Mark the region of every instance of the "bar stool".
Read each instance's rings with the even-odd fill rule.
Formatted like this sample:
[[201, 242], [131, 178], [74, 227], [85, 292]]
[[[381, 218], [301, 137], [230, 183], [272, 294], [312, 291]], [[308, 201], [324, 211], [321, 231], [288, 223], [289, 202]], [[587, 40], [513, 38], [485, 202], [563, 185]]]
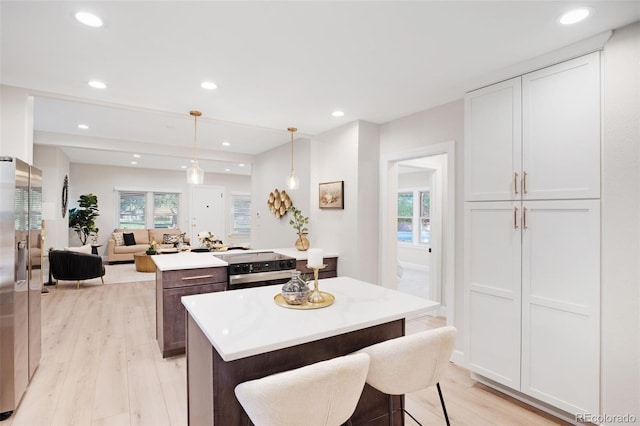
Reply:
[[[447, 426], [450, 425], [439, 381], [445, 372], [452, 353], [457, 329], [451, 325], [389, 340], [364, 348], [355, 353], [367, 353], [370, 357], [370, 365], [366, 382], [373, 387], [384, 393], [389, 394], [389, 406], [388, 411], [389, 425], [393, 425], [393, 417], [392, 396], [405, 394], [436, 385], [437, 387]], [[420, 424], [411, 414], [402, 407], [399, 409], [406, 413], [415, 421]]]
[[299, 424], [314, 426], [326, 425], [336, 426], [347, 422], [355, 410], [365, 384], [369, 363], [369, 356], [365, 354], [351, 354], [312, 364], [296, 369], [241, 383], [236, 386], [235, 395], [254, 425], [287, 426]]

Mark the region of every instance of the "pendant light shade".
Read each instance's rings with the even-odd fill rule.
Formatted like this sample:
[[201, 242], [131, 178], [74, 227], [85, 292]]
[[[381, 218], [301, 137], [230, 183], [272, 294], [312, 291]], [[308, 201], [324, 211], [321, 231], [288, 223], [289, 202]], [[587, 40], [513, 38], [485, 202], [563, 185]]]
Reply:
[[293, 165], [294, 161], [293, 140], [294, 134], [297, 130], [294, 126], [287, 129], [291, 134], [291, 155], [290, 162], [291, 166], [290, 168], [290, 172], [286, 180], [286, 187], [291, 190], [299, 188], [299, 180], [295, 173]]
[[204, 178], [204, 173], [202, 169], [198, 166], [197, 155], [197, 118], [203, 114], [199, 111], [190, 111], [190, 115], [194, 117], [194, 151], [192, 163], [191, 167], [187, 171], [187, 180], [188, 184], [203, 184]]

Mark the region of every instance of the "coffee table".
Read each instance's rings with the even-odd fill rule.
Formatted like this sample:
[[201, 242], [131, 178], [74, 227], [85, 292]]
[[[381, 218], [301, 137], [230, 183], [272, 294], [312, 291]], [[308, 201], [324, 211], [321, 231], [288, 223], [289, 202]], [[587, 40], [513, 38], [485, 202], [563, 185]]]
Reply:
[[134, 253], [134, 260], [136, 271], [141, 272], [155, 272], [156, 270], [155, 264], [151, 258], [152, 257], [144, 252]]

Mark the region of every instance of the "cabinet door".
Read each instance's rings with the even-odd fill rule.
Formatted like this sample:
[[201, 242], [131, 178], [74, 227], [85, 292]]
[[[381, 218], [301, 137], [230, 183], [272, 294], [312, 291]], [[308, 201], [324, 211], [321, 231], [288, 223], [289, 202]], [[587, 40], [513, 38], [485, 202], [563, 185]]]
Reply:
[[471, 92], [465, 98], [465, 201], [511, 200], [520, 198], [520, 178], [521, 162], [521, 81], [519, 77]]
[[523, 174], [526, 173], [523, 199], [558, 199], [599, 198], [600, 178], [600, 72], [599, 53], [595, 53], [572, 60], [522, 76], [523, 124]]
[[526, 219], [526, 225], [523, 229], [522, 268], [522, 326], [522, 391], [540, 400], [571, 413], [599, 413], [599, 305], [600, 283], [600, 245], [599, 200], [575, 200], [571, 201], [540, 201], [523, 203], [523, 213]]
[[226, 283], [213, 283], [211, 284], [199, 285], [166, 289], [162, 291], [163, 303], [163, 340], [160, 344], [163, 357], [167, 354], [183, 353], [186, 345], [186, 310], [181, 302], [183, 296], [208, 293], [220, 291], [224, 291], [226, 287]]
[[519, 202], [468, 202], [465, 206], [465, 283], [467, 310], [467, 325], [468, 334], [467, 351], [469, 368], [475, 372], [514, 389], [520, 389], [520, 379], [521, 269], [521, 233], [519, 217]]

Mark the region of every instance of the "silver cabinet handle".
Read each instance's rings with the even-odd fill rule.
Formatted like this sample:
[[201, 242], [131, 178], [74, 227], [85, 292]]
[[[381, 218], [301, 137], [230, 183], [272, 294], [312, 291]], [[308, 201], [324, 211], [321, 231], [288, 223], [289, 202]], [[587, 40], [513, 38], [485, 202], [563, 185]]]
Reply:
[[514, 229], [518, 229], [517, 220], [517, 216], [518, 208], [516, 207], [514, 207], [513, 216], [513, 221]]

